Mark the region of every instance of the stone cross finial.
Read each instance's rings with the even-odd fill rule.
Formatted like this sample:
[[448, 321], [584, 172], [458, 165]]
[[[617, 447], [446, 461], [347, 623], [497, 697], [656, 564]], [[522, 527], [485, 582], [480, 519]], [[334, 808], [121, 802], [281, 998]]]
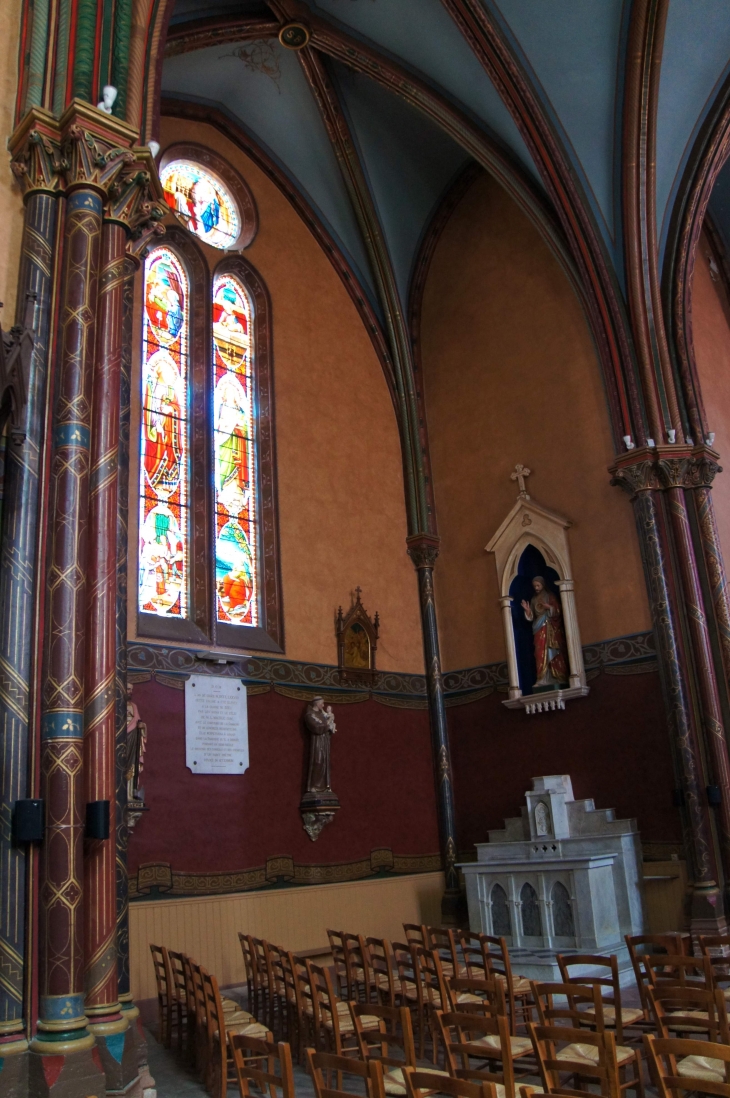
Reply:
[[526, 490], [525, 482], [527, 477], [531, 475], [531, 471], [520, 463], [515, 466], [515, 471], [511, 473], [511, 479], [518, 482], [519, 486], [519, 498], [530, 499], [530, 497]]
[[360, 598], [362, 590], [358, 585], [355, 589], [355, 591], [357, 598], [357, 602], [360, 602]]

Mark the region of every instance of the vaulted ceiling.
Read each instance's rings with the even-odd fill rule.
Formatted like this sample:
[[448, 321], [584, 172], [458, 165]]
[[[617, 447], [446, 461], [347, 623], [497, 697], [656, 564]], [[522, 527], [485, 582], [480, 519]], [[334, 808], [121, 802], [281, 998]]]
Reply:
[[[274, 26], [277, 4], [231, 0], [211, 6], [200, 0], [178, 0], [172, 17], [162, 82], [163, 96], [216, 105], [263, 148], [313, 207], [342, 249], [377, 310], [376, 288], [362, 233], [320, 110], [297, 53], [280, 46]], [[629, 0], [480, 0], [500, 29], [520, 72], [548, 118], [620, 284], [623, 278], [620, 196], [623, 79], [630, 8]], [[348, 67], [341, 59], [327, 61], [328, 72], [349, 127], [382, 228], [401, 299], [405, 306], [418, 248], [436, 207], [471, 157], [469, 150], [420, 110], [370, 76]], [[488, 139], [528, 188], [548, 201], [538, 169], [503, 99], [442, 0], [307, 0], [298, 6], [400, 66], [407, 76], [420, 78]], [[683, 173], [700, 128], [730, 70], [730, 4], [725, 0], [669, 0], [657, 109], [656, 202], [660, 262]], [[730, 242], [730, 182], [721, 175], [718, 185], [729, 198], [713, 200], [713, 216], [723, 224]], [[241, 29], [246, 20], [268, 22], [273, 28], [257, 40]]]

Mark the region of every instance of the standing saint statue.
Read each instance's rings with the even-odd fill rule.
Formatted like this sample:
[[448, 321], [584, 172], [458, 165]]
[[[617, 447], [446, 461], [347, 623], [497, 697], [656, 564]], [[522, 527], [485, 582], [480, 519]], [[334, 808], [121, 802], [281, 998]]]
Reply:
[[128, 683], [127, 692], [127, 754], [125, 778], [127, 783], [127, 802], [135, 802], [141, 799], [139, 795], [139, 781], [143, 769], [146, 746], [147, 728], [146, 724], [141, 720], [138, 708], [132, 697], [132, 685]]
[[521, 603], [526, 619], [531, 623], [532, 628], [537, 674], [536, 681], [533, 688], [556, 688], [560, 686], [566, 686], [568, 682], [567, 649], [562, 619], [562, 611], [559, 599], [547, 589], [545, 579], [541, 576], [535, 576], [532, 580], [532, 586], [535, 593], [529, 601], [523, 599]]
[[323, 697], [317, 695], [308, 706], [304, 716], [305, 725], [310, 735], [310, 753], [306, 788], [308, 793], [331, 793], [330, 776], [330, 739], [336, 730], [332, 709], [330, 705], [325, 709]]

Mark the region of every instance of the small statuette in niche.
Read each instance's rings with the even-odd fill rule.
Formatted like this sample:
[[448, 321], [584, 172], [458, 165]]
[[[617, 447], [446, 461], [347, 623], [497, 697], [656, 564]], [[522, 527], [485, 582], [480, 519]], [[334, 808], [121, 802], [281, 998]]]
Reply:
[[539, 837], [545, 837], [550, 836], [551, 832], [550, 827], [549, 813], [546, 805], [542, 802], [538, 802], [535, 808], [535, 821], [536, 835]]
[[375, 677], [376, 663], [376, 654], [380, 623], [378, 613], [371, 619], [363, 606], [361, 599], [361, 588], [357, 587], [352, 597], [349, 611], [345, 614], [340, 606], [335, 617], [335, 627], [338, 649], [338, 663], [341, 679], [352, 682], [365, 681], [371, 684]]

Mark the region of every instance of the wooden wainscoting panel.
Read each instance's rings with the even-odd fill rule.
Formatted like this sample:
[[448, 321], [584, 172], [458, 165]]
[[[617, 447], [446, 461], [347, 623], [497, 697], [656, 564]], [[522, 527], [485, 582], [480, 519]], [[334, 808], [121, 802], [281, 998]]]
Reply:
[[223, 987], [245, 982], [245, 974], [237, 933], [242, 930], [292, 950], [310, 950], [327, 944], [327, 927], [403, 941], [403, 922], [441, 925], [440, 903], [444, 888], [443, 872], [434, 872], [335, 884], [285, 888], [220, 896], [143, 901], [130, 904], [129, 926], [131, 991], [136, 1001], [156, 997], [149, 947], [150, 942], [187, 953], [217, 976]]
[[643, 861], [643, 870], [645, 921], [646, 931], [655, 935], [669, 931], [681, 932], [687, 929], [687, 920], [685, 912], [685, 898], [687, 890], [687, 869], [685, 860], [668, 860], [664, 861]]

